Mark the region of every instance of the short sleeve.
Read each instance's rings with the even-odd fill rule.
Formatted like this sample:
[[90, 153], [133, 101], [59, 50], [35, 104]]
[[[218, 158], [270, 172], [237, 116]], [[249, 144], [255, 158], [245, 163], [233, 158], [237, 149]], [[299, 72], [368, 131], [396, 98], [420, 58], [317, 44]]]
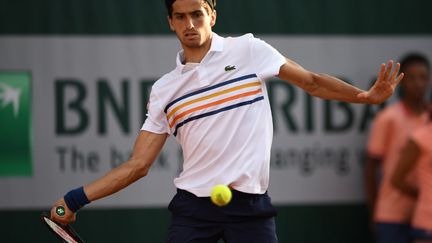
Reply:
[[251, 59], [253, 63], [253, 67], [255, 68], [257, 76], [264, 80], [268, 79], [275, 76], [279, 74], [280, 67], [286, 62], [285, 57], [281, 54], [273, 47], [261, 39], [255, 38], [251, 35], [250, 41], [251, 49]]
[[147, 131], [159, 134], [163, 134], [166, 133], [170, 134], [170, 131], [166, 117], [162, 107], [163, 107], [163, 104], [161, 104], [161, 100], [157, 97], [156, 92], [152, 89], [147, 107], [148, 112], [147, 113], [147, 117], [141, 129]]
[[368, 155], [374, 158], [381, 159], [385, 156], [387, 145], [391, 138], [390, 137], [391, 121], [384, 113], [380, 113], [373, 122], [368, 141], [367, 148]]

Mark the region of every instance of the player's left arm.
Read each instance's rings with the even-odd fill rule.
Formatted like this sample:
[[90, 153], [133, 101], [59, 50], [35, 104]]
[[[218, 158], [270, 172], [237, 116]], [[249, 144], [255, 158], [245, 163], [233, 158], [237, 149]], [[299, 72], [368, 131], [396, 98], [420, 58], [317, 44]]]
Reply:
[[398, 62], [395, 66], [392, 60], [386, 64], [381, 64], [377, 80], [371, 88], [367, 91], [362, 90], [335, 77], [325, 74], [318, 74], [307, 70], [290, 59], [286, 59], [286, 62], [280, 68], [278, 76], [281, 79], [289, 82], [303, 89], [309, 94], [320, 98], [336, 100], [353, 103], [358, 103], [379, 104], [383, 102], [392, 95], [397, 85], [403, 77], [403, 73], [399, 74], [400, 65]]

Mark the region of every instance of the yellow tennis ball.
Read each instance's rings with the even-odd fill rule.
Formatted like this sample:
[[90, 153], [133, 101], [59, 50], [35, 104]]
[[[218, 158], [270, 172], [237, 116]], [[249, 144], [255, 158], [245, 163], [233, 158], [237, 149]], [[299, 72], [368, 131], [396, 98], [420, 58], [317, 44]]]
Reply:
[[228, 186], [224, 185], [217, 185], [212, 188], [211, 197], [211, 201], [218, 206], [223, 206], [227, 205], [230, 202], [232, 197], [232, 193]]

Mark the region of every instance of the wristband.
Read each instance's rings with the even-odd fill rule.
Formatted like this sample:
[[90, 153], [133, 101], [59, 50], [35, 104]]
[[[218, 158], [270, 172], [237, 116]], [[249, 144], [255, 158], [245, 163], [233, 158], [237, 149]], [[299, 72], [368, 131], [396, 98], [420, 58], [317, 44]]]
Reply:
[[83, 187], [80, 187], [70, 191], [64, 196], [64, 200], [67, 206], [71, 211], [75, 213], [76, 212], [81, 208], [90, 202], [87, 197], [84, 191]]

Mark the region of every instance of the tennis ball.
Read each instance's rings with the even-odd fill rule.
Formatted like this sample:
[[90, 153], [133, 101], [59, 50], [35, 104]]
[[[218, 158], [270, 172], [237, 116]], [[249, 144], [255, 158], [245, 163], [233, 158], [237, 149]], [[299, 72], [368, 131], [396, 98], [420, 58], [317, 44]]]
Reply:
[[230, 202], [232, 197], [232, 193], [228, 186], [224, 185], [217, 185], [212, 188], [211, 197], [211, 201], [218, 206], [223, 206], [227, 205]]

